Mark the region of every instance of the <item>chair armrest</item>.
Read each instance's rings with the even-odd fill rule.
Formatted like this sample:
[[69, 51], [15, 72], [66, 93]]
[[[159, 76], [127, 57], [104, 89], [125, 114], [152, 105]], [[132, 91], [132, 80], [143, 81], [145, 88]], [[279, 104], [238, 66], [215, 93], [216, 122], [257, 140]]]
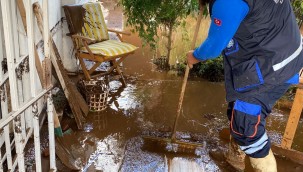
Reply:
[[109, 33], [110, 32], [113, 32], [118, 34], [122, 34], [130, 36], [132, 34], [130, 32], [122, 31], [120, 31], [113, 29], [108, 28]]
[[[82, 42], [84, 47], [86, 48], [88, 52], [92, 57], [94, 56], [91, 50], [88, 46], [89, 43], [94, 42], [97, 40], [88, 37], [77, 35], [73, 35], [71, 36], [73, 39], [77, 39]], [[80, 48], [79, 46], [78, 48]]]
[[75, 39], [79, 39], [83, 41], [86, 41], [88, 43], [95, 42], [96, 40], [92, 38], [87, 37], [78, 35], [72, 35], [71, 37]]

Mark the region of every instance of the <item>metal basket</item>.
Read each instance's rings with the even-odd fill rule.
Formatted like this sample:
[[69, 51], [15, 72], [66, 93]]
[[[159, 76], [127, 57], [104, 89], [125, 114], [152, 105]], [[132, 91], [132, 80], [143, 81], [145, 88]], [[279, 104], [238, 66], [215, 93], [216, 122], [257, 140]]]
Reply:
[[85, 95], [89, 108], [90, 111], [97, 112], [105, 110], [107, 107], [107, 101], [109, 93], [109, 87], [107, 83], [103, 80], [92, 80], [88, 81], [84, 80], [81, 80], [79, 84], [80, 89], [83, 94]]

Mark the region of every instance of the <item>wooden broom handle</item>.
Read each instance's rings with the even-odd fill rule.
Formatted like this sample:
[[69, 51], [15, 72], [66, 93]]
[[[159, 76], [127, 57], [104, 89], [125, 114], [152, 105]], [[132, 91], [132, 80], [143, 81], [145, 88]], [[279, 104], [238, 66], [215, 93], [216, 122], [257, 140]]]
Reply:
[[[189, 67], [188, 65], [187, 65], [183, 81], [182, 86], [181, 93], [179, 98], [179, 102], [178, 106], [177, 113], [174, 124], [174, 126], [172, 134], [172, 141], [174, 142], [176, 139], [176, 132], [177, 124], [179, 117], [181, 113], [182, 106], [185, 92], [187, 82], [190, 68]], [[191, 46], [191, 49], [194, 49], [195, 47], [196, 42], [198, 33], [200, 28], [201, 20], [202, 20], [203, 12], [204, 7], [202, 6], [201, 5], [199, 15], [198, 17], [196, 26], [193, 39]]]

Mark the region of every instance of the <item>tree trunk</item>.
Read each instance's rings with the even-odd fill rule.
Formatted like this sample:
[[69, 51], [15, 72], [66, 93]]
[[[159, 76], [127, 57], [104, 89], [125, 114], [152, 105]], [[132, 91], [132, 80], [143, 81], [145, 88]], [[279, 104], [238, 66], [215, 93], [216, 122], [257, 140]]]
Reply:
[[171, 23], [168, 25], [168, 35], [167, 39], [168, 37], [167, 51], [166, 62], [166, 66], [169, 67], [170, 54], [172, 49], [172, 39], [173, 25], [175, 24]]

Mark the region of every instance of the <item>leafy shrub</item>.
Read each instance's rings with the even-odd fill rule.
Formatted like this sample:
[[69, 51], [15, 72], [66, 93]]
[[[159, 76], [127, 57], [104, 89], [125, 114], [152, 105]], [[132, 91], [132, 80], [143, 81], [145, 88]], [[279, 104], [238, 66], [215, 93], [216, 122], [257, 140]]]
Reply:
[[299, 26], [301, 27], [303, 22], [303, 1], [301, 0], [293, 0], [292, 3], [294, 11], [296, 15]]
[[212, 82], [220, 82], [224, 80], [224, 74], [223, 57], [221, 56], [215, 59], [214, 59], [199, 63], [195, 65], [194, 66], [193, 71], [196, 72], [197, 75], [208, 80]]
[[[221, 56], [215, 59], [209, 60], [208, 60], [204, 62], [200, 62], [200, 63], [194, 65], [192, 70], [190, 72], [191, 74], [196, 75], [199, 77], [201, 77], [208, 80], [212, 82], [219, 82], [224, 81], [224, 74], [223, 57]], [[178, 63], [176, 66], [176, 70], [177, 70], [179, 74], [184, 74], [186, 68], [186, 64], [184, 63]]]

